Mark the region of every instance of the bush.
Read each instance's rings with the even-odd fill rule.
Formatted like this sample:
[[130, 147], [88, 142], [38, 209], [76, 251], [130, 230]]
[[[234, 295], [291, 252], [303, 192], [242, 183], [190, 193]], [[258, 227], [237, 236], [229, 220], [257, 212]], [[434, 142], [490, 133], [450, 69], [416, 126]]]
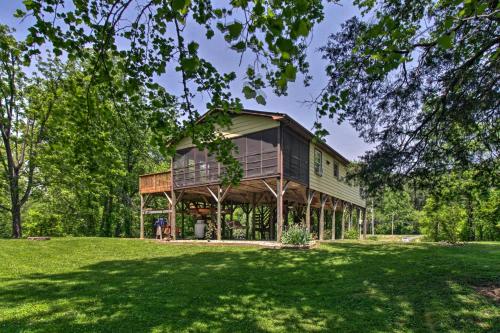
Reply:
[[353, 228], [350, 230], [345, 232], [344, 237], [346, 239], [359, 239], [359, 231], [354, 228]]
[[205, 232], [205, 239], [208, 240], [214, 239], [216, 236], [216, 226], [212, 221], [208, 221], [206, 225]]
[[282, 236], [282, 243], [284, 244], [299, 245], [305, 245], [309, 243], [312, 239], [311, 233], [306, 230], [307, 229], [299, 225], [292, 225], [286, 230], [285, 230]]

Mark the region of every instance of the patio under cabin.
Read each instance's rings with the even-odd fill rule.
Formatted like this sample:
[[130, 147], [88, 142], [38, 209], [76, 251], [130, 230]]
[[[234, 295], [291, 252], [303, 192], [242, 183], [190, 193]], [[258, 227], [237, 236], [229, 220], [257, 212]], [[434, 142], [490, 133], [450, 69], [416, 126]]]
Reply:
[[[233, 114], [231, 127], [220, 129], [226, 138], [232, 140], [238, 149], [237, 158], [243, 170], [243, 177], [238, 186], [223, 186], [221, 180], [224, 174], [224, 166], [211, 155], [196, 148], [188, 137], [180, 140], [176, 146], [176, 153], [171, 164], [171, 169], [164, 172], [140, 176], [141, 214], [140, 238], [145, 236], [145, 217], [152, 215], [167, 216], [168, 224], [165, 232], [168, 239], [189, 238], [201, 238], [200, 225], [204, 225], [203, 235], [212, 233], [210, 237], [217, 240], [229, 239], [272, 240], [280, 242], [283, 230], [293, 223], [302, 223], [320, 240], [331, 239], [344, 238], [346, 232], [357, 227], [360, 236], [366, 236], [366, 201], [361, 197], [359, 187], [349, 184], [345, 179], [349, 161], [325, 143], [316, 141], [312, 133], [286, 114], [247, 110]], [[150, 208], [162, 202], [158, 197], [165, 199], [163, 208]]]

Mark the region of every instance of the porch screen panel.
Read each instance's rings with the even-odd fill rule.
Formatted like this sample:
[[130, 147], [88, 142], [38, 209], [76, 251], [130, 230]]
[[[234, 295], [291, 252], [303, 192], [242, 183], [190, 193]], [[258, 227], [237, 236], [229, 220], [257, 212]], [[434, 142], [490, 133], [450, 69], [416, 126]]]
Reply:
[[[243, 175], [244, 178], [272, 175], [277, 173], [277, 128], [271, 129], [253, 133], [233, 139], [232, 140], [237, 149], [234, 153], [235, 158], [239, 161], [244, 172]], [[217, 162], [215, 155], [209, 154], [206, 150], [201, 151], [194, 147], [177, 151], [174, 161], [174, 187], [179, 188], [217, 182], [221, 179], [225, 172], [225, 168], [222, 164]]]
[[284, 173], [285, 177], [295, 180], [307, 185], [309, 181], [309, 142], [286, 126], [283, 131], [283, 153]]
[[261, 132], [261, 140], [262, 144], [261, 149], [262, 153], [262, 175], [269, 175], [276, 174], [278, 170], [277, 169], [277, 129], [273, 129]]
[[246, 165], [242, 165], [245, 171], [245, 177], [252, 177], [259, 176], [262, 172], [262, 165], [261, 161], [262, 157], [261, 153], [262, 147], [261, 138], [261, 134], [257, 132], [258, 133], [251, 133], [245, 137], [246, 141], [246, 155], [245, 157], [246, 161]]

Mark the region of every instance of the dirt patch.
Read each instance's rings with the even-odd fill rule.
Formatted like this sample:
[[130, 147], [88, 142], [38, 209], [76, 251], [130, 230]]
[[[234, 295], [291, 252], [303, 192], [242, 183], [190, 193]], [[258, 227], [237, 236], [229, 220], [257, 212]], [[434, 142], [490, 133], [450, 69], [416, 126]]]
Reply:
[[500, 285], [490, 284], [488, 285], [479, 286], [475, 287], [476, 291], [483, 296], [493, 299], [496, 302], [500, 303]]

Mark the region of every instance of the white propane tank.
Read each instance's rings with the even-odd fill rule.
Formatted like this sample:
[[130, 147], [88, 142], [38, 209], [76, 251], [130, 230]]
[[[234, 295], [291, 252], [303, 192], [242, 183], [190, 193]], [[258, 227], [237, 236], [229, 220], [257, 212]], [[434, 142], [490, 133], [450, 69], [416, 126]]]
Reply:
[[205, 238], [205, 225], [206, 225], [204, 220], [197, 220], [196, 225], [195, 223], [194, 230], [195, 236], [197, 239], [201, 239]]

